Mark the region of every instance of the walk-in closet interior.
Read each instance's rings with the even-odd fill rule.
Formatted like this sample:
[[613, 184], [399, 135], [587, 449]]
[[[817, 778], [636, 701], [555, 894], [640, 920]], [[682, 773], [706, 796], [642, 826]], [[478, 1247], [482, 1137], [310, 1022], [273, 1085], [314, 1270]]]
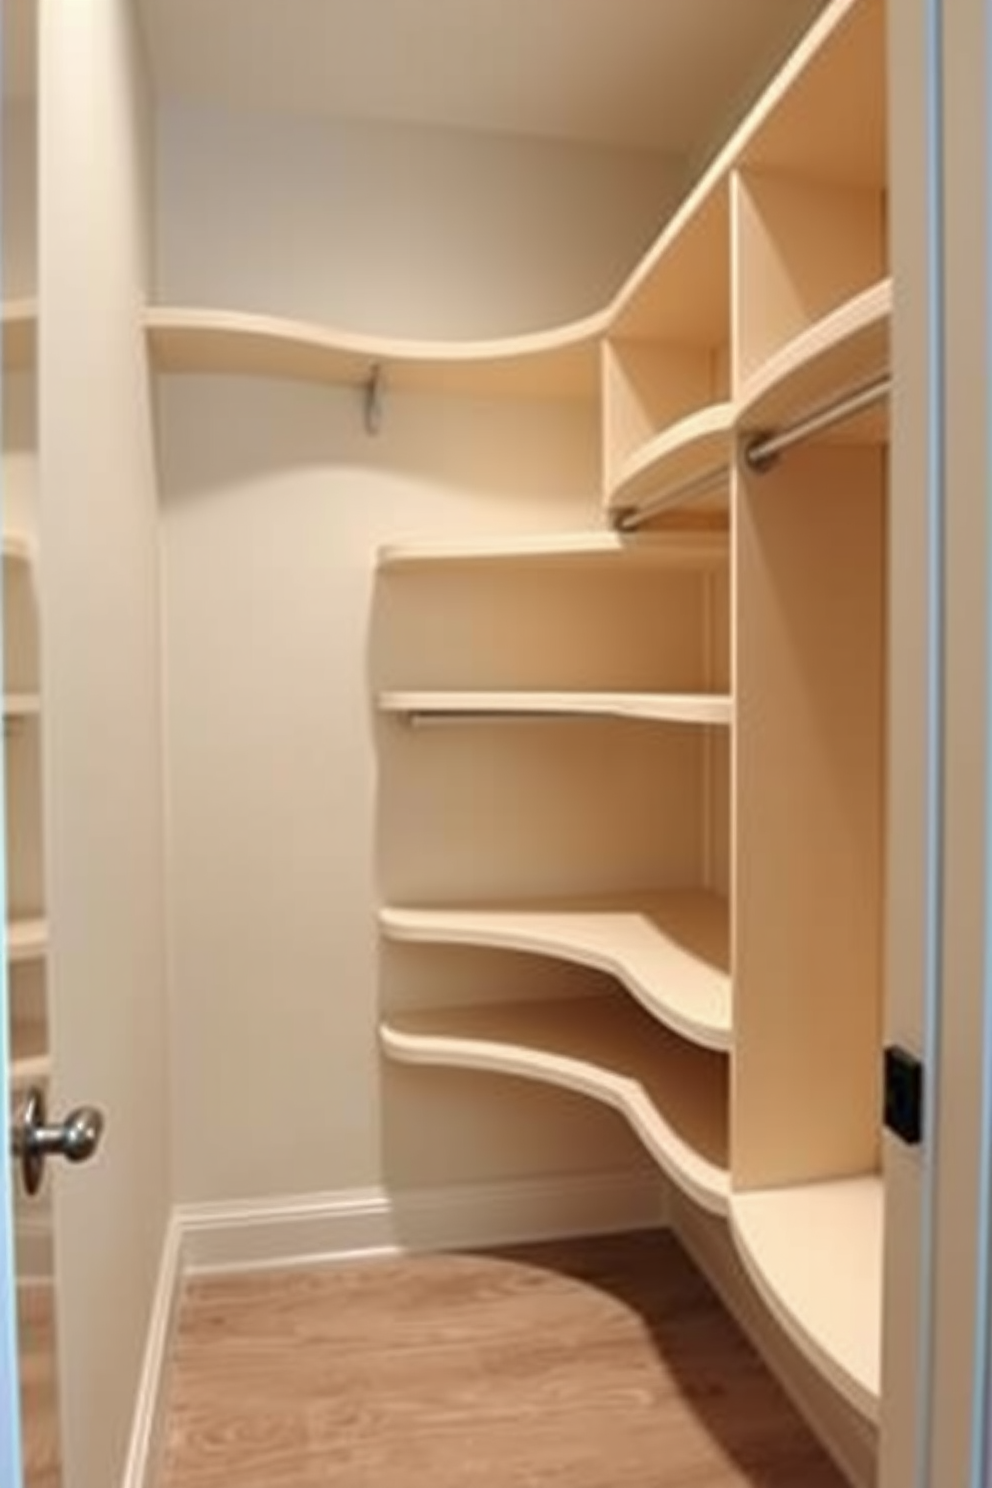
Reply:
[[[511, 0], [210, 0], [11, 0], [4, 13], [3, 212], [3, 619], [11, 1110], [37, 1089], [56, 1113], [93, 1103], [106, 1119], [94, 1161], [57, 1167], [32, 1199], [15, 1183], [18, 1262], [34, 1302], [54, 1275], [64, 1488], [150, 1488], [175, 1302], [184, 1273], [391, 1247], [432, 1248], [668, 1224], [741, 1322], [853, 1485], [877, 1482], [884, 1304], [883, 1052], [887, 1034], [889, 455], [893, 307], [884, 0]], [[644, 38], [620, 48], [624, 17]]]

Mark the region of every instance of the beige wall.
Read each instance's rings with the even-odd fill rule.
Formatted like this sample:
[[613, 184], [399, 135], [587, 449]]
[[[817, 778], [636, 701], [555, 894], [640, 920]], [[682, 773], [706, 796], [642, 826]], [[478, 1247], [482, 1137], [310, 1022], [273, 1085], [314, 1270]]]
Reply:
[[291, 119], [171, 103], [159, 113], [159, 298], [174, 303], [206, 304], [308, 317], [339, 328], [408, 336], [486, 337], [554, 325], [602, 308], [673, 208], [682, 176], [679, 161], [658, 154], [422, 128]]
[[169, 379], [160, 398], [167, 674], [173, 982], [173, 1090], [177, 1199], [188, 1201], [332, 1189], [384, 1181], [427, 1184], [641, 1164], [640, 1151], [617, 1117], [573, 1098], [511, 1082], [436, 1071], [380, 1070], [375, 1038], [381, 966], [375, 922], [377, 769], [370, 672], [372, 580], [376, 544], [401, 537], [568, 526], [591, 521], [596, 436], [583, 407], [486, 404], [414, 397], [386, 399], [384, 432], [370, 440], [354, 393], [243, 380]]
[[86, 1168], [58, 1170], [55, 1195], [64, 1453], [71, 1488], [103, 1488], [120, 1481], [170, 1200], [168, 1151], [157, 507], [145, 350], [138, 317], [147, 273], [144, 209], [147, 163], [142, 156], [144, 91], [133, 43], [129, 0], [88, 0], [88, 4], [41, 7], [39, 451], [41, 518], [43, 692], [46, 700], [44, 776], [56, 1110], [90, 1100], [105, 1107], [108, 1125], [101, 1157]]

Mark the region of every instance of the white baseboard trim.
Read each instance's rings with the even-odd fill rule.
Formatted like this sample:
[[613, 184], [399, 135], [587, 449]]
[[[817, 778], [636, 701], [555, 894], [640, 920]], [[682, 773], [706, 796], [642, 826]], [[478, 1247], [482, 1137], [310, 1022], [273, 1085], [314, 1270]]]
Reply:
[[122, 1488], [153, 1488], [158, 1480], [159, 1458], [167, 1388], [167, 1375], [182, 1279], [182, 1233], [174, 1211], [167, 1223], [142, 1363]]
[[660, 1226], [668, 1223], [668, 1190], [659, 1174], [647, 1172], [572, 1176], [416, 1190], [359, 1189], [262, 1200], [179, 1206], [174, 1217], [181, 1235], [183, 1271], [200, 1273], [307, 1263], [367, 1255], [494, 1245]]

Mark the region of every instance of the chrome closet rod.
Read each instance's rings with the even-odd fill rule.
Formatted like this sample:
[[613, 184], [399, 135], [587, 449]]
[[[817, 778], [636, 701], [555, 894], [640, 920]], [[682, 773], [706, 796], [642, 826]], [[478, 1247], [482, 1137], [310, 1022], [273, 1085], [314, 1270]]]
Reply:
[[811, 437], [853, 417], [887, 398], [892, 388], [892, 375], [887, 373], [869, 382], [863, 384], [812, 410], [802, 417], [772, 433], [753, 437], [745, 446], [743, 452], [744, 463], [752, 470], [759, 473], [768, 468], [782, 452]]
[[643, 523], [667, 507], [703, 494], [729, 478], [729, 465], [724, 463], [687, 480], [664, 489], [654, 496], [640, 504], [615, 508], [611, 514], [611, 522], [614, 529], [620, 532], [633, 532]]

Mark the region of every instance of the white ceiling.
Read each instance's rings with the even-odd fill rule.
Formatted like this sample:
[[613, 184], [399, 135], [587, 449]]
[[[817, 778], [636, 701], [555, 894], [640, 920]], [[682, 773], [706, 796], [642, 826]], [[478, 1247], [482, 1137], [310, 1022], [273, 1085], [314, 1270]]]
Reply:
[[[134, 0], [142, 15], [159, 94], [344, 118], [429, 124], [698, 154], [728, 127], [816, 14], [824, 0]], [[33, 12], [37, 0], [2, 0], [6, 94], [31, 93]]]
[[153, 69], [160, 92], [357, 119], [441, 125], [692, 153], [731, 118], [801, 33], [823, 0], [141, 0]]

